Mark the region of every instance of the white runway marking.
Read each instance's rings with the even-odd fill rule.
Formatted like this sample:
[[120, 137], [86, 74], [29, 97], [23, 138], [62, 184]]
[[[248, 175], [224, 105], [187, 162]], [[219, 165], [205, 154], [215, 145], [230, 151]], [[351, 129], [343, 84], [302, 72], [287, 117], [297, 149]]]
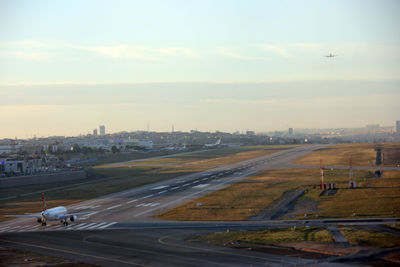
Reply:
[[122, 204], [120, 204], [110, 207], [106, 208], [106, 210], [108, 210], [116, 208], [122, 206]]
[[25, 229], [33, 227], [30, 225], [26, 225], [28, 226], [22, 226], [21, 229], [20, 227], [18, 232], [25, 231]]
[[161, 189], [168, 187], [169, 186], [162, 185], [157, 187], [152, 188], [152, 190], [156, 190]]
[[96, 223], [89, 223], [91, 224], [83, 225], [84, 226], [80, 225], [82, 226], [76, 228], [76, 230], [79, 230], [84, 229], [93, 225], [98, 224]]
[[28, 232], [38, 230], [39, 227], [41, 227], [41, 225], [37, 225], [37, 226], [32, 227], [26, 230]]
[[[189, 198], [196, 195], [201, 193], [207, 190], [208, 189], [203, 189], [188, 195], [186, 195], [178, 199], [173, 200], [169, 202], [163, 204], [158, 207], [151, 208], [147, 210], [136, 214], [135, 217], [137, 217], [147, 213], [151, 212], [160, 208], [166, 207], [172, 204], [180, 201], [184, 199]], [[228, 180], [226, 180], [224, 181], [215, 185], [216, 186], [225, 184], [235, 179], [236, 178], [232, 178]], [[250, 176], [257, 172], [251, 172], [246, 175]]]
[[88, 223], [81, 223], [83, 224], [69, 225], [64, 229], [66, 230], [70, 230], [74, 229], [75, 230], [77, 228], [87, 224]]
[[149, 206], [153, 207], [159, 205], [161, 203], [152, 203], [153, 204]]
[[102, 222], [104, 223], [100, 223], [93, 226], [88, 227], [87, 229], [93, 229], [99, 227], [99, 226], [107, 224], [107, 222]]
[[171, 188], [171, 190], [175, 190], [179, 188], [179, 186]]
[[128, 204], [138, 201], [138, 199], [136, 199], [132, 200], [125, 203]]
[[148, 195], [142, 198], [148, 198], [153, 196], [153, 194], [149, 194], [151, 195]]
[[194, 188], [203, 188], [209, 185], [210, 184], [200, 184], [198, 185], [192, 187]]
[[113, 223], [109, 223], [100, 227], [97, 228], [99, 229], [103, 229], [108, 227], [117, 223], [118, 222], [111, 222]]
[[163, 190], [163, 191], [158, 192], [158, 194], [162, 194], [166, 192], [167, 192], [167, 190]]
[[182, 186], [182, 187], [190, 185], [190, 183], [188, 183], [183, 185]]

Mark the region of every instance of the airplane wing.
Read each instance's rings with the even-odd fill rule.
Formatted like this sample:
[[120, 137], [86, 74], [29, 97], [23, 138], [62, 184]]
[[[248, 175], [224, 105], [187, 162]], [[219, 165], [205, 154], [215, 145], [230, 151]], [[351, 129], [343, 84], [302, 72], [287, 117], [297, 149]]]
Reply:
[[35, 218], [39, 219], [43, 217], [40, 215], [5, 215], [5, 217], [9, 217], [22, 218]]
[[75, 213], [61, 214], [57, 217], [58, 220], [61, 219], [67, 218], [72, 216], [83, 215], [88, 214], [93, 212], [93, 211], [91, 212], [79, 212]]

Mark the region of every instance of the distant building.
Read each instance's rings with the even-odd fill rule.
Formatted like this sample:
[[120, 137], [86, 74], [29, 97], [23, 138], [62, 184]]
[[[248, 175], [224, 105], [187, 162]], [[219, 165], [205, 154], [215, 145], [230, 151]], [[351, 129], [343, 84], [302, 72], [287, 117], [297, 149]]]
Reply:
[[294, 132], [293, 133], [293, 128], [289, 128], [288, 131], [289, 136], [293, 136]]
[[105, 134], [105, 126], [104, 125], [100, 125], [99, 128], [101, 137], [102, 136], [106, 135]]
[[246, 133], [247, 136], [254, 136], [255, 134], [255, 132], [253, 131], [247, 130]]
[[381, 125], [378, 124], [374, 125], [367, 125], [366, 127], [369, 134], [374, 134], [379, 130], [380, 126]]
[[93, 135], [96, 136], [98, 135], [98, 133], [97, 129], [94, 129], [93, 131]]
[[400, 134], [400, 120], [396, 120], [396, 132]]

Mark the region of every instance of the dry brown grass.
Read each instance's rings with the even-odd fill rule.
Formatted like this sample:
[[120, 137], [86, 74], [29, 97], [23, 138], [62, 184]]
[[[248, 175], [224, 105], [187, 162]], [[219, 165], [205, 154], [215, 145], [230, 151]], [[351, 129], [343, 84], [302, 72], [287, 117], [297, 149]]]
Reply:
[[[321, 158], [323, 161], [323, 165], [342, 166], [348, 166], [350, 157], [352, 158], [353, 166], [375, 166], [376, 162], [376, 151], [374, 150], [377, 144], [345, 144], [335, 145], [335, 146], [317, 151], [296, 160], [294, 162], [299, 164], [314, 165], [319, 165]], [[384, 156], [391, 157], [386, 159], [388, 163], [384, 166], [394, 166], [393, 162], [400, 162], [400, 158], [396, 158], [400, 153], [393, 153], [400, 150], [400, 143], [385, 143], [382, 144]], [[391, 153], [385, 154], [385, 149]]]
[[320, 159], [324, 160], [323, 161], [323, 165], [344, 166], [349, 166], [349, 159], [351, 156], [354, 166], [375, 166], [375, 161], [376, 153], [374, 149], [374, 144], [341, 144], [335, 146], [317, 151], [296, 160], [294, 162], [299, 164], [314, 165], [320, 165]]
[[145, 166], [150, 167], [163, 169], [163, 172], [187, 172], [189, 171], [194, 172], [198, 172], [224, 165], [230, 164], [266, 155], [280, 151], [281, 150], [258, 150], [256, 151], [249, 151], [236, 153], [232, 155], [200, 160], [190, 157], [177, 157], [165, 158], [146, 160], [138, 162], [134, 162], [122, 165], [106, 165], [96, 166], [95, 168], [99, 169], [116, 168], [133, 168]]
[[358, 217], [378, 217], [382, 216], [387, 217], [400, 217], [400, 180], [399, 176], [400, 172], [391, 172], [384, 172], [385, 178], [378, 179], [374, 178], [358, 179], [359, 180], [357, 189], [348, 189], [345, 183], [340, 185], [341, 187], [334, 196], [319, 196], [319, 190], [310, 190], [305, 196], [310, 196], [315, 200], [319, 202], [319, 207], [318, 215], [321, 217], [353, 217], [354, 215]]
[[[317, 211], [307, 214], [307, 218], [327, 217], [325, 218], [353, 217], [353, 213], [358, 217], [378, 217], [383, 216], [400, 217], [400, 172], [396, 171], [384, 172], [384, 178], [379, 179], [373, 178], [373, 172], [367, 171], [355, 171], [354, 176], [359, 188], [348, 190], [348, 170], [330, 170], [325, 172], [325, 181], [330, 182], [335, 182], [339, 190], [334, 196], [320, 196], [319, 181], [319, 169], [294, 169], [292, 170], [278, 170], [266, 172], [195, 200], [159, 215], [158, 218], [173, 220], [246, 220], [251, 216], [258, 214], [280, 198], [285, 192], [299, 188], [308, 189], [304, 197], [310, 199], [318, 204]], [[304, 213], [297, 218], [304, 218]], [[203, 203], [199, 207], [197, 203]]]
[[[272, 203], [280, 198], [284, 192], [303, 186], [312, 186], [318, 179], [318, 169], [305, 169], [297, 170], [279, 170], [267, 172], [245, 180], [221, 190], [185, 204], [160, 215], [158, 217], [163, 219], [178, 220], [245, 220], [249, 217], [258, 214]], [[203, 203], [199, 207], [197, 203]]]

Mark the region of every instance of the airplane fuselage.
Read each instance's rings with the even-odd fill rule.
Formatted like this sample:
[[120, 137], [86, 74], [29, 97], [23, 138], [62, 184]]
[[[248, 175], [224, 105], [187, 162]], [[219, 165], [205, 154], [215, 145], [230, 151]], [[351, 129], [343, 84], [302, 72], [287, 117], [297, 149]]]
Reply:
[[42, 217], [46, 218], [44, 219], [50, 221], [59, 220], [63, 215], [67, 214], [67, 209], [64, 207], [60, 206], [58, 207], [53, 208], [43, 211], [42, 213]]

